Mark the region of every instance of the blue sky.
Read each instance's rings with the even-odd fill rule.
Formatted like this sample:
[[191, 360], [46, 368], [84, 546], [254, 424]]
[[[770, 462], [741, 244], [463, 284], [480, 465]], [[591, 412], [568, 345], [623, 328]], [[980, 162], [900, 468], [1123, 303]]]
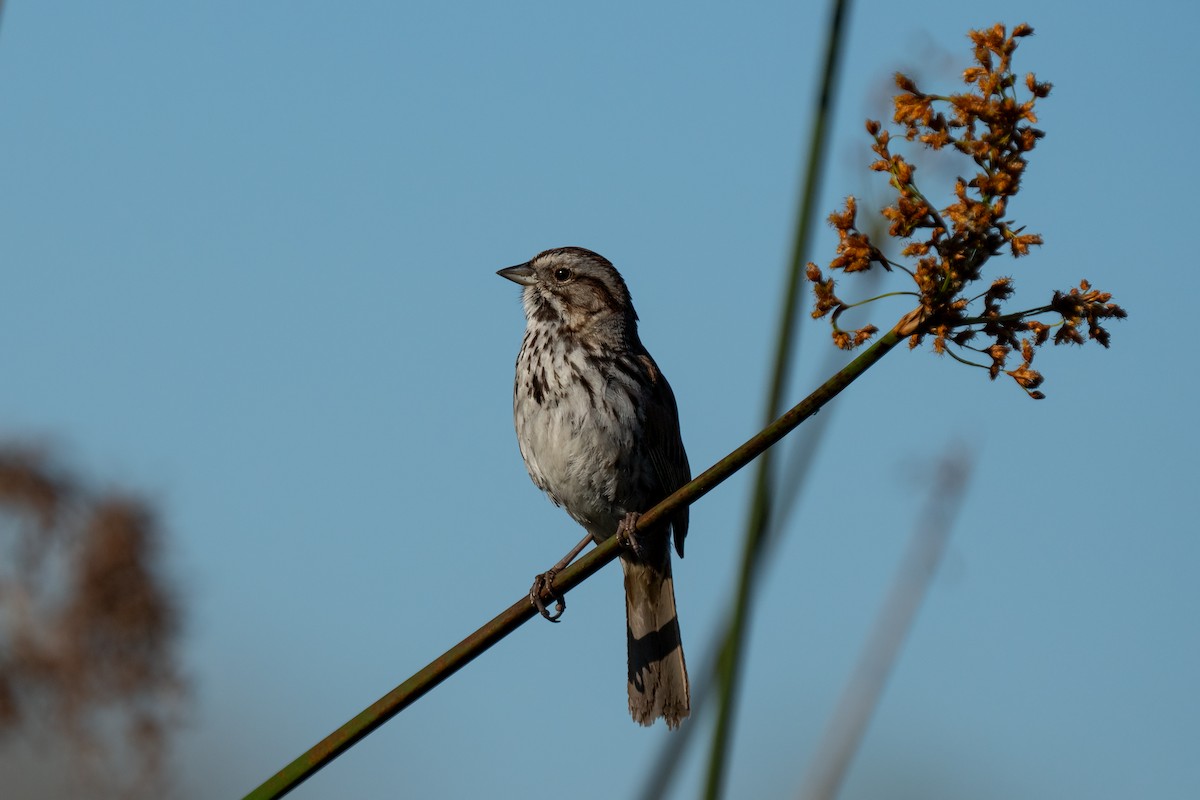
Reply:
[[[692, 467], [703, 469], [756, 431], [824, 33], [825, 4], [419, 4], [9, 2], [0, 36], [0, 213], [4, 233], [0, 437], [44, 444], [103, 484], [135, 489], [155, 502], [170, 533], [168, 563], [188, 610], [184, 654], [195, 701], [175, 756], [180, 797], [240, 796], [512, 601], [578, 538], [578, 528], [529, 484], [511, 430], [511, 372], [523, 325], [516, 288], [493, 274], [550, 246], [586, 245], [623, 270], [642, 318], [642, 337], [675, 387]], [[1192, 508], [1197, 380], [1187, 355], [1186, 303], [1200, 289], [1188, 247], [1196, 169], [1188, 137], [1199, 121], [1189, 59], [1198, 13], [1186, 4], [1011, 3], [1002, 21], [1035, 25], [1016, 62], [1056, 85], [1040, 116], [1047, 134], [1011, 214], [1047, 239], [1031, 258], [1002, 265], [1029, 304], [1086, 276], [1131, 311], [1106, 352], [1095, 346], [1041, 353], [1046, 402], [922, 351], [893, 353], [833, 405], [827, 442], [785, 540], [764, 572], [730, 780], [731, 797], [791, 797], [885, 591], [946, 447], [966, 443], [978, 461], [959, 527], [841, 796], [950, 798], [1191, 797], [1200, 792], [1197, 534]], [[529, 624], [301, 787], [296, 798], [529, 796], [570, 783], [577, 798], [625, 796], [635, 789], [668, 732], [635, 727], [626, 716], [620, 582], [614, 567], [574, 592], [563, 625]], [[862, 119], [879, 111], [889, 74], [902, 67], [950, 89], [967, 53], [965, 30], [997, 22], [995, 4], [861, 2], [853, 8], [821, 209], [871, 189]], [[749, 480], [739, 476], [695, 506], [687, 558], [676, 570], [684, 644], [696, 665], [729, 598]], [[829, 342], [825, 323], [807, 321], [790, 396], [798, 400], [822, 379]], [[908, 308], [881, 303], [872, 319], [884, 327]], [[828, 261], [834, 236], [823, 228], [812, 259]], [[691, 760], [679, 796], [694, 796], [699, 772]]]

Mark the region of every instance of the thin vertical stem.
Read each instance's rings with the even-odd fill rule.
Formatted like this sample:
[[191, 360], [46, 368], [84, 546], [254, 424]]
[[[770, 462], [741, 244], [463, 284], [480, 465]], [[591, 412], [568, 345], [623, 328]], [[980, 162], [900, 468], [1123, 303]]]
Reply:
[[[799, 290], [815, 212], [815, 200], [822, 178], [827, 129], [830, 117], [843, 38], [843, 22], [850, 4], [849, 0], [833, 0], [821, 86], [810, 139], [806, 170], [782, 309], [771, 382], [763, 418], [770, 421], [778, 415], [790, 374]], [[753, 580], [770, 518], [773, 471], [771, 455], [769, 451], [759, 460], [748, 519], [736, 599], [728, 638], [721, 652], [718, 671], [719, 704], [708, 764], [705, 796], [711, 800], [721, 797], [727, 766], [731, 732], [736, 712], [739, 669], [743, 654], [752, 597]]]

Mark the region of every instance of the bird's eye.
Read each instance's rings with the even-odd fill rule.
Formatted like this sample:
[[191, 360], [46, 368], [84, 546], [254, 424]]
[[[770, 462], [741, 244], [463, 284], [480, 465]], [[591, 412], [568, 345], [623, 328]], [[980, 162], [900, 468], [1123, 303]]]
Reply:
[[566, 282], [571, 276], [571, 270], [567, 268], [557, 268], [553, 274], [555, 279], [560, 282]]

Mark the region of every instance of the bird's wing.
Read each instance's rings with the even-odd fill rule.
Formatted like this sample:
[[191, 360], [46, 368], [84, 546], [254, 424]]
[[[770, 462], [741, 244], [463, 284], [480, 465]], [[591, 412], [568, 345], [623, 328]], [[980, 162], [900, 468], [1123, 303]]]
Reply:
[[[639, 357], [647, 371], [652, 389], [646, 420], [646, 445], [654, 471], [660, 485], [661, 497], [664, 498], [691, 480], [691, 472], [680, 431], [677, 404], [671, 387], [649, 354], [644, 354]], [[673, 514], [670, 520], [677, 552], [682, 558], [684, 540], [687, 533], [689, 521], [688, 509], [686, 506]]]

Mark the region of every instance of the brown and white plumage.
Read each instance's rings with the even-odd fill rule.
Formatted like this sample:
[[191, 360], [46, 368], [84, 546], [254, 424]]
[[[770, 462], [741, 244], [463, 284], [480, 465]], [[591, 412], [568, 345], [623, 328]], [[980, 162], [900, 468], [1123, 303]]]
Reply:
[[[637, 336], [637, 317], [622, 277], [606, 258], [580, 247], [547, 250], [528, 262], [499, 272], [520, 284], [527, 325], [518, 359], [514, 392], [514, 417], [521, 453], [533, 482], [580, 523], [597, 543], [613, 535], [628, 515], [645, 511], [690, 480], [690, 469], [680, 435], [676, 402], [670, 386]], [[627, 615], [629, 707], [635, 720], [647, 726], [662, 716], [672, 728], [689, 714], [688, 682], [676, 614], [668, 532], [681, 556], [688, 527], [688, 510], [685, 506], [668, 520], [669, 529], [642, 533], [640, 554], [623, 553]]]

